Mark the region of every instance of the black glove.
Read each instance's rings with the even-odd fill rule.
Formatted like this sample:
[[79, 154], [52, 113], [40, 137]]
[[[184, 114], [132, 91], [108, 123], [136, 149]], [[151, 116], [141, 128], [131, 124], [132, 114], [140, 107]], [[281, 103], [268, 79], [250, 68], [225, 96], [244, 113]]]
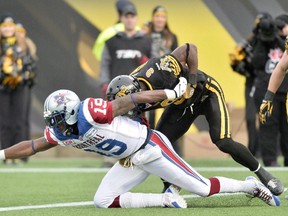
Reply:
[[268, 90], [267, 91], [260, 107], [259, 114], [259, 119], [262, 124], [265, 124], [267, 120], [271, 115], [272, 113], [273, 107], [272, 100], [273, 102], [274, 93]]

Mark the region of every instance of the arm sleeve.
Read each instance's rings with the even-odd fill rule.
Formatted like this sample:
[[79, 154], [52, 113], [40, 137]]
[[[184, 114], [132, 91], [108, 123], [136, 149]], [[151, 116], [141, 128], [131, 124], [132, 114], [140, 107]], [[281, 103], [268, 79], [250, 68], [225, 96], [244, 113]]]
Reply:
[[109, 123], [109, 124], [111, 123], [113, 119], [112, 110], [112, 102], [109, 102], [104, 100], [100, 98], [89, 98], [87, 106], [89, 113], [92, 118], [90, 121], [93, 119], [94, 122], [97, 123], [102, 124]]
[[53, 137], [48, 127], [46, 127], [44, 131], [44, 136], [47, 142], [51, 144], [57, 145], [59, 143], [54, 139], [53, 138]]

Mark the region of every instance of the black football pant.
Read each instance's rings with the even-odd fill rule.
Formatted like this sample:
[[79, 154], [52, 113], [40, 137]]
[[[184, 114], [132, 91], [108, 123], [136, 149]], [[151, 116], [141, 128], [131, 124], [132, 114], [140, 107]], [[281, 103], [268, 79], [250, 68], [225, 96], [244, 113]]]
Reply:
[[219, 84], [214, 80], [212, 80], [211, 84], [205, 87], [209, 90], [203, 98], [203, 101], [192, 107], [180, 108], [180, 106], [172, 105], [168, 106], [164, 111], [156, 127], [156, 129], [165, 134], [172, 143], [173, 143], [187, 132], [194, 120], [200, 115], [204, 115], [208, 121], [209, 127], [209, 132], [212, 142], [222, 151], [231, 155], [233, 159], [237, 162], [253, 171], [258, 168], [259, 163], [247, 148], [243, 145], [233, 140], [230, 133], [230, 117], [226, 105], [223, 92]]

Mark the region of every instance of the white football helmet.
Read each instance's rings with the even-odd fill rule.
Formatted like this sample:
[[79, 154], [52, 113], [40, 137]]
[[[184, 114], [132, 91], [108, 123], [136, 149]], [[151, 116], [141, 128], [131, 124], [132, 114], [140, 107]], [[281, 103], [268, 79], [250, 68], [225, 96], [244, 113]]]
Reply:
[[76, 123], [78, 119], [78, 113], [80, 105], [80, 100], [78, 96], [73, 92], [69, 90], [62, 89], [54, 92], [49, 95], [45, 101], [44, 106], [44, 119], [47, 126], [50, 127], [54, 128], [54, 127], [64, 123], [65, 129], [66, 131], [68, 126]]

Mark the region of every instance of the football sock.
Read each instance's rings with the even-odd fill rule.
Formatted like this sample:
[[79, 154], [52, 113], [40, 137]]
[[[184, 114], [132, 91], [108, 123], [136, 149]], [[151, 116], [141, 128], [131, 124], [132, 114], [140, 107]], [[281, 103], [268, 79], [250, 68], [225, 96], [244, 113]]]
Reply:
[[240, 192], [251, 193], [255, 185], [256, 184], [252, 181], [244, 181], [236, 180], [228, 178], [222, 177], [217, 177], [220, 183], [220, 193], [231, 193]]
[[153, 207], [157, 206], [159, 207], [163, 207], [163, 198], [164, 194], [155, 194], [133, 193], [127, 192], [127, 193], [120, 195], [120, 204], [121, 208], [136, 208]]

